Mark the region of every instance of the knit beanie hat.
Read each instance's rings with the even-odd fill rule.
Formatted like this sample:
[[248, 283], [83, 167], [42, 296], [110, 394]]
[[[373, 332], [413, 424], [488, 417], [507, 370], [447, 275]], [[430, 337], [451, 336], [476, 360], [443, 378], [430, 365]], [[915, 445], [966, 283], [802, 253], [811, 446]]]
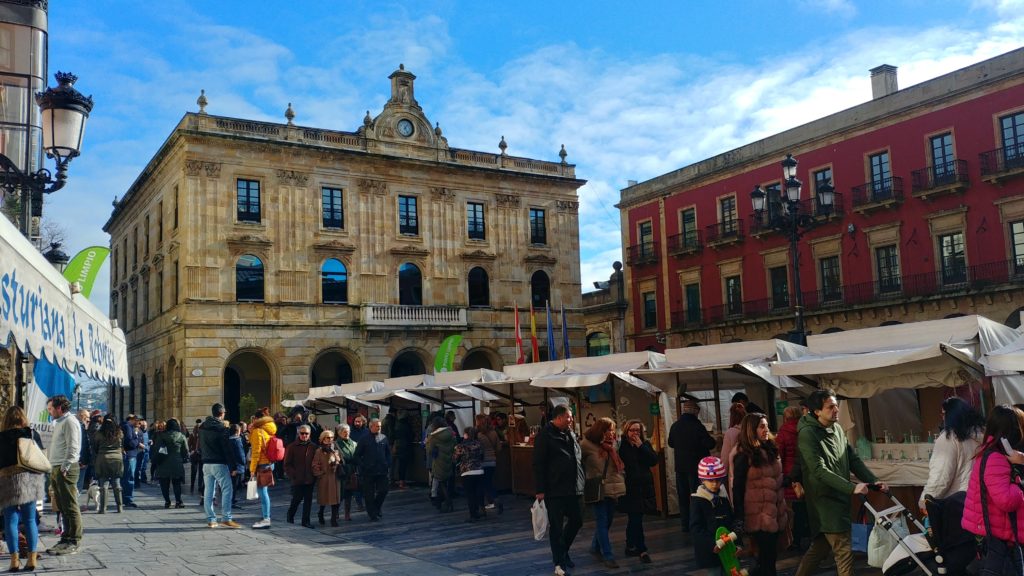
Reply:
[[702, 459], [698, 465], [697, 475], [700, 480], [718, 480], [726, 477], [727, 474], [721, 460], [716, 457], [710, 456]]

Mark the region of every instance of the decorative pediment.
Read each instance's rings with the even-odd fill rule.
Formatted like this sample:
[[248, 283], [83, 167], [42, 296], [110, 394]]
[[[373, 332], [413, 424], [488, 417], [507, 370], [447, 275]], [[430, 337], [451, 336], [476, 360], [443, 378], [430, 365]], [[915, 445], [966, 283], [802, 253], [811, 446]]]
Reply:
[[557, 259], [548, 255], [544, 254], [532, 254], [527, 256], [523, 259], [524, 263], [530, 264], [549, 265], [553, 265], [557, 263]]
[[202, 160], [186, 160], [184, 169], [187, 176], [204, 176], [214, 178], [219, 178], [221, 169], [221, 164]]
[[309, 174], [291, 170], [278, 169], [276, 172], [277, 177], [280, 184], [301, 187], [307, 186], [309, 181]]
[[337, 240], [331, 240], [313, 244], [313, 249], [319, 253], [338, 253], [351, 254], [356, 250], [356, 246]]
[[465, 252], [461, 254], [461, 259], [469, 261], [492, 261], [496, 259], [496, 255], [479, 249], [471, 252]]
[[253, 250], [264, 251], [272, 245], [272, 242], [264, 237], [253, 234], [241, 234], [229, 237], [226, 241], [228, 246], [234, 254]]
[[499, 208], [520, 208], [520, 197], [513, 194], [496, 194], [495, 197]]
[[561, 212], [576, 213], [578, 212], [579, 205], [579, 201], [564, 201], [560, 200], [556, 202], [557, 210]]
[[430, 191], [434, 199], [448, 203], [453, 203], [456, 195], [455, 191], [448, 188], [440, 187], [431, 187]]
[[429, 255], [429, 250], [419, 246], [411, 245], [405, 245], [392, 247], [389, 251], [391, 254], [407, 256], [425, 256]]
[[385, 181], [365, 179], [360, 179], [357, 183], [357, 187], [361, 193], [365, 194], [386, 195], [388, 191], [388, 185]]
[[[414, 96], [414, 84], [416, 77], [400, 64], [399, 69], [394, 71], [389, 77], [391, 81], [391, 96], [381, 113], [372, 119], [368, 110], [358, 133], [369, 140], [386, 140], [402, 144], [410, 144], [412, 149], [403, 151], [403, 153], [426, 157], [430, 153], [436, 154], [436, 149], [448, 149], [448, 144], [439, 126], [431, 123]], [[415, 147], [427, 148], [421, 152], [416, 152]]]

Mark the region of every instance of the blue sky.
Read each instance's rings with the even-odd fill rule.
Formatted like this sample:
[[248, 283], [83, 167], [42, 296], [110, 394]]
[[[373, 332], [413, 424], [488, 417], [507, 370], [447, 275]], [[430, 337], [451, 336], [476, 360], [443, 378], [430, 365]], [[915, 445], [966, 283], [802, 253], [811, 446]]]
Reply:
[[[903, 88], [1024, 45], [1024, 0], [975, 0], [971, 2], [818, 0], [705, 2], [533, 1], [501, 2], [427, 1], [408, 2], [321, 0], [303, 2], [51, 0], [50, 5], [50, 72], [72, 71], [79, 75], [78, 89], [96, 98], [81, 157], [72, 162], [68, 187], [47, 199], [45, 216], [68, 229], [68, 253], [93, 244], [110, 244], [101, 227], [110, 215], [112, 198], [122, 195], [186, 111], [195, 111], [199, 89], [206, 89], [211, 114], [283, 122], [283, 112], [291, 101], [301, 125], [343, 130], [356, 130], [367, 110], [376, 115], [388, 98], [388, 76], [401, 62], [417, 76], [417, 98], [430, 120], [439, 122], [451, 146], [494, 152], [504, 134], [511, 154], [557, 161], [561, 143], [587, 184], [579, 191], [583, 288], [611, 274], [611, 262], [621, 259], [618, 210], [614, 207], [627, 180], [644, 180], [871, 99], [868, 70], [883, 63], [899, 66], [899, 85]], [[108, 307], [107, 265], [91, 298], [104, 310]]]

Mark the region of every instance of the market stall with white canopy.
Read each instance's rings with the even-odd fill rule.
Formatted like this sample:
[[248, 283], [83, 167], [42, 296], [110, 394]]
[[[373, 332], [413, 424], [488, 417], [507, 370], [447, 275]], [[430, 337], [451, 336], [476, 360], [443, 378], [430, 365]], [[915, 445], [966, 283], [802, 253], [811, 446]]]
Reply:
[[1024, 372], [1024, 335], [1018, 334], [1017, 339], [997, 349], [986, 352], [980, 361], [988, 370], [1015, 372]]
[[[44, 359], [73, 375], [83, 374], [108, 384], [124, 387], [129, 385], [126, 343], [123, 331], [65, 279], [20, 232], [7, 218], [0, 218], [0, 344], [7, 345], [11, 340], [25, 354]], [[27, 410], [35, 425], [38, 414], [45, 414], [45, 395], [37, 385], [29, 388]]]

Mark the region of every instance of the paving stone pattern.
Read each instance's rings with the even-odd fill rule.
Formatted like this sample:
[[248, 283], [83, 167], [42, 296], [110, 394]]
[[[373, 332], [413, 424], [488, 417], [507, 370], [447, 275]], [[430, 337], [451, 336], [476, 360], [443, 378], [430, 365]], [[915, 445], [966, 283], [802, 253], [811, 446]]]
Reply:
[[[258, 502], [248, 502], [233, 514], [243, 529], [208, 528], [197, 495], [186, 495], [187, 509], [164, 509], [158, 486], [151, 484], [136, 488], [136, 501], [141, 508], [100, 515], [91, 510], [83, 515], [85, 533], [82, 550], [78, 555], [57, 557], [42, 554], [40, 563], [47, 573], [62, 574], [171, 576], [176, 575], [236, 575], [253, 576], [291, 574], [346, 576], [374, 575], [454, 576], [458, 575], [521, 576], [553, 574], [547, 541], [533, 541], [529, 508], [533, 500], [506, 495], [504, 515], [489, 511], [486, 519], [468, 524], [465, 502], [458, 498], [454, 513], [438, 514], [430, 504], [426, 488], [416, 487], [390, 493], [384, 507], [382, 522], [370, 522], [365, 513], [353, 513], [353, 520], [336, 529], [328, 526], [310, 529], [284, 522], [289, 495], [286, 481], [271, 489], [273, 528], [253, 531], [249, 526], [258, 519]], [[588, 552], [594, 521], [588, 517], [571, 551], [578, 575], [635, 574], [654, 576], [707, 573], [693, 567], [692, 547], [681, 543], [678, 519], [650, 517], [645, 521], [647, 541], [654, 564], [643, 565], [635, 558], [623, 558], [625, 517], [617, 516], [612, 527], [612, 540], [621, 568], [611, 571]], [[779, 561], [779, 575], [792, 575], [800, 558], [790, 554]], [[857, 575], [880, 575], [880, 571], [866, 567], [864, 555], [858, 555]], [[41, 536], [43, 548], [55, 545], [58, 539], [49, 531]], [[52, 526], [54, 517], [47, 514], [43, 523]], [[7, 567], [7, 557], [0, 558], [0, 570]], [[836, 574], [834, 568], [819, 574]], [[316, 504], [312, 519], [316, 527]]]

